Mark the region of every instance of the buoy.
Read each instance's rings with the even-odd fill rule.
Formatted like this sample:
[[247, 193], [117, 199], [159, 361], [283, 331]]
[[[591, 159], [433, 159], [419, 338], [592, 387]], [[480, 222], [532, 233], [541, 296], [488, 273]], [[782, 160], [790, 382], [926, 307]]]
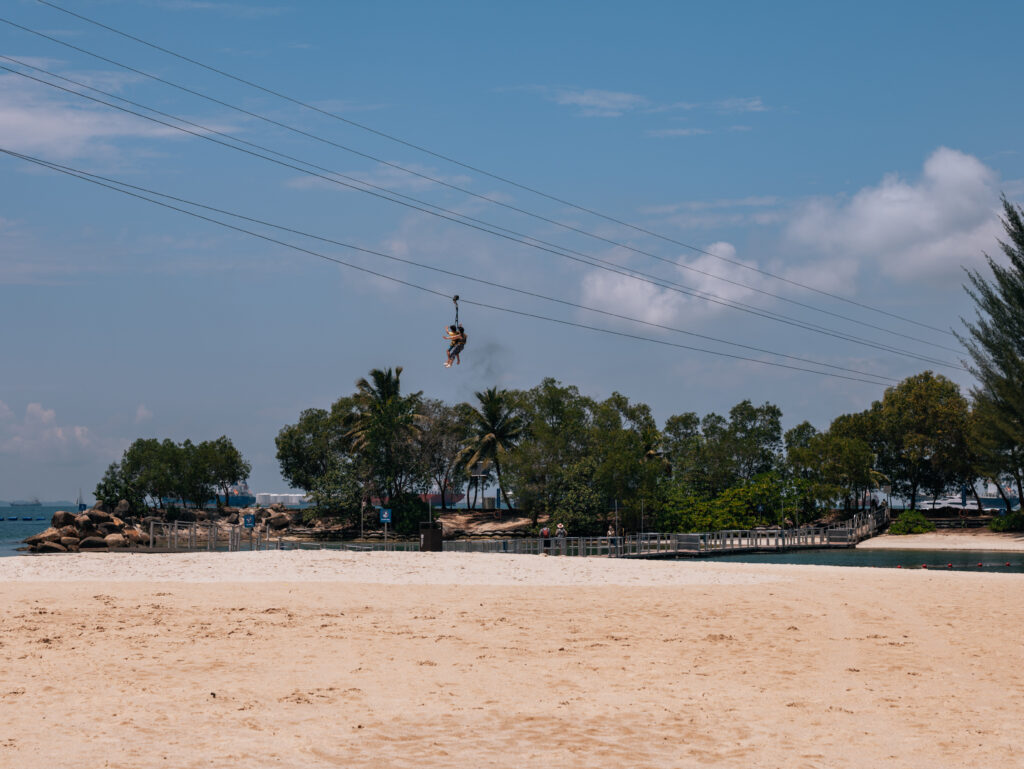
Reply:
[[948, 562], [947, 567], [951, 569], [953, 568], [953, 564]]
[[1006, 562], [1005, 565], [1005, 566], [1009, 567], [1011, 565], [1010, 562]]
[[923, 569], [928, 569], [927, 564], [924, 564], [920, 567]]
[[980, 561], [977, 565], [979, 568], [983, 567], [983, 563], [981, 562]]
[[897, 564], [896, 568], [901, 568], [903, 567], [899, 564]]

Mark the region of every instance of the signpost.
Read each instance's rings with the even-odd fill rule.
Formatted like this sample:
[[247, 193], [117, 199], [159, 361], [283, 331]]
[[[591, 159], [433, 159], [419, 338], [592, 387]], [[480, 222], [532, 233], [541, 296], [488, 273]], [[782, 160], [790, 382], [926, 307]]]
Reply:
[[255, 514], [244, 514], [243, 518], [244, 528], [252, 530], [255, 526]]
[[392, 510], [389, 508], [382, 508], [380, 510], [380, 522], [384, 524], [384, 536], [385, 550], [386, 550], [388, 530], [388, 526], [392, 519]]

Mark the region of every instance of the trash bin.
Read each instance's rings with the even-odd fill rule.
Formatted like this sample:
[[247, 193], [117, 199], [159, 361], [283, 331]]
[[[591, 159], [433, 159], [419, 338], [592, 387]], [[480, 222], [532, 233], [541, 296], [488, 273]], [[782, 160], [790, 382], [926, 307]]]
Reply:
[[420, 550], [424, 552], [438, 552], [442, 551], [442, 527], [440, 522], [420, 522]]

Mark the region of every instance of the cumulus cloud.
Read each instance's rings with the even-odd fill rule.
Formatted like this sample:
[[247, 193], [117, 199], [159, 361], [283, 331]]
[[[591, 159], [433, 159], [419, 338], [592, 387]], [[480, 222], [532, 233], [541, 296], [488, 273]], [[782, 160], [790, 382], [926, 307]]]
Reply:
[[24, 417], [20, 420], [7, 405], [0, 401], [0, 454], [14, 455], [24, 458], [47, 461], [64, 460], [92, 447], [92, 439], [88, 429], [83, 426], [59, 425], [55, 410], [46, 408], [40, 403], [30, 403], [26, 408]]
[[[725, 306], [673, 290], [602, 270], [597, 270], [587, 274], [581, 283], [582, 304], [641, 319], [649, 323], [668, 325], [688, 319], [704, 318], [725, 310]], [[725, 266], [716, 256], [740, 262], [749, 266], [757, 266], [752, 262], [738, 259], [736, 248], [728, 242], [715, 242], [703, 249], [715, 255], [702, 254], [691, 260], [679, 260], [680, 265], [670, 279], [697, 291], [731, 301], [743, 300], [756, 293], [740, 285], [726, 283], [713, 277], [725, 274]]]
[[799, 207], [785, 230], [790, 244], [831, 257], [852, 260], [857, 263], [874, 261], [885, 275], [900, 279], [941, 279], [960, 272], [960, 265], [978, 262], [983, 250], [991, 250], [1000, 232], [998, 190], [999, 179], [996, 172], [971, 155], [941, 146], [926, 161], [919, 181], [910, 182], [894, 174], [886, 175], [877, 186], [865, 187], [850, 198], [817, 198]]

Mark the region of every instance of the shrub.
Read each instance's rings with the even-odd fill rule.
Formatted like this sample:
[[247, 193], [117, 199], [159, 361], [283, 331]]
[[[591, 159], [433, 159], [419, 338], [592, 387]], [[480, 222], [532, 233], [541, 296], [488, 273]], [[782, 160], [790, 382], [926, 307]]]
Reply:
[[1024, 512], [1018, 511], [1005, 514], [997, 517], [992, 520], [989, 525], [990, 530], [997, 532], [1024, 531]]
[[898, 535], [926, 533], [935, 530], [935, 525], [924, 516], [921, 512], [914, 510], [904, 510], [890, 526], [888, 532], [889, 534]]

